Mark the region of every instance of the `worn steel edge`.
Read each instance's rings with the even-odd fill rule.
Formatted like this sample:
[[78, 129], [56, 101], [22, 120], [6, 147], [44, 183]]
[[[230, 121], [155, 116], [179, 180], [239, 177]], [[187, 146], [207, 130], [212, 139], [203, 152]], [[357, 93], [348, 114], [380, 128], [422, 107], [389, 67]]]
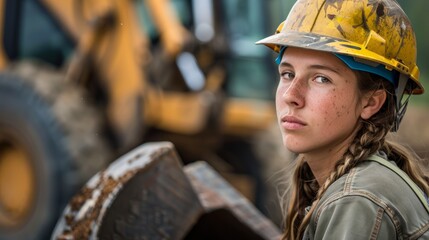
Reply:
[[[103, 218], [120, 193], [124, 186], [139, 173], [145, 174], [150, 169], [152, 165], [157, 165], [161, 161], [171, 161], [170, 165], [174, 165], [174, 175], [180, 175], [180, 181], [187, 181], [180, 162], [172, 144], [168, 142], [158, 142], [154, 143], [147, 143], [140, 146], [116, 160], [104, 170], [92, 177], [82, 189], [80, 194], [76, 195], [66, 207], [53, 232], [51, 240], [80, 239], [99, 239], [98, 234], [100, 227], [103, 223]], [[204, 211], [198, 200], [198, 199], [189, 182], [186, 192], [180, 194], [187, 196], [182, 196], [187, 202], [192, 201], [192, 204], [197, 206], [192, 209], [193, 213], [185, 213], [192, 218], [187, 220], [188, 226], [179, 220], [181, 226], [176, 227], [176, 235], [166, 237], [171, 239], [183, 237]], [[79, 234], [72, 230], [77, 226], [82, 229]], [[106, 181], [110, 182], [114, 186], [108, 187]], [[165, 172], [158, 176], [164, 177]], [[87, 198], [81, 197], [86, 194]], [[161, 233], [165, 235], [168, 233]]]

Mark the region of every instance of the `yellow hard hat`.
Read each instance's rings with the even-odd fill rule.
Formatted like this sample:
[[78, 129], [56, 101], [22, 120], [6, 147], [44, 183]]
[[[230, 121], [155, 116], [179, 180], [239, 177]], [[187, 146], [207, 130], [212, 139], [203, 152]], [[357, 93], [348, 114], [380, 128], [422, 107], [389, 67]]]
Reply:
[[[352, 57], [355, 61], [371, 67], [382, 67], [384, 71], [392, 73], [398, 71], [399, 75], [406, 76], [407, 92], [411, 94], [420, 94], [424, 92], [423, 87], [419, 81], [419, 69], [416, 64], [416, 58], [417, 52], [415, 35], [409, 19], [395, 0], [298, 0], [293, 7], [286, 20], [280, 24], [275, 34], [257, 42], [257, 44], [263, 44], [278, 52], [284, 46], [291, 46], [331, 52], [346, 57]], [[396, 78], [395, 87], [399, 84]]]

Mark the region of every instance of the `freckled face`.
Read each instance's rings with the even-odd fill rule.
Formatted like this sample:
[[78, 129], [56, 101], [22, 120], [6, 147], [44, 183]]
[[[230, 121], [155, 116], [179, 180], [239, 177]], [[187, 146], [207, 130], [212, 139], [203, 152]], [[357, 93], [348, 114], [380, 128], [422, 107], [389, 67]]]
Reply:
[[359, 98], [356, 75], [340, 60], [331, 53], [297, 48], [287, 47], [279, 67], [280, 79], [276, 94], [276, 108], [284, 145], [292, 152], [301, 153], [314, 153], [329, 152], [347, 143], [352, 135], [358, 123], [359, 116], [362, 110]]

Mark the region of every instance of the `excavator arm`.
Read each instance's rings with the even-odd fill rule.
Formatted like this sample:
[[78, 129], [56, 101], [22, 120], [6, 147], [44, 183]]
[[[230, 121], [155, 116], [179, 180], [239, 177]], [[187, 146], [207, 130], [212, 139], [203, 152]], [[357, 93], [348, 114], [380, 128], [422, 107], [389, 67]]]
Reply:
[[[126, 149], [135, 144], [140, 140], [146, 126], [154, 126], [174, 132], [185, 133], [194, 133], [204, 128], [209, 109], [206, 104], [210, 104], [205, 94], [182, 94], [162, 92], [148, 83], [147, 74], [144, 63], [150, 54], [150, 42], [137, 18], [134, 1], [110, 0], [66, 0], [61, 2], [54, 0], [41, 0], [45, 5], [59, 19], [61, 23], [72, 35], [77, 43], [78, 50], [72, 60], [68, 70], [71, 80], [82, 81], [82, 73], [87, 70], [88, 65], [94, 64], [102, 80], [102, 84], [108, 94], [107, 116], [120, 145]], [[182, 49], [187, 39], [188, 33], [179, 21], [172, 8], [171, 3], [167, 0], [141, 0], [146, 4], [160, 34], [164, 50], [171, 58], [175, 58]]]

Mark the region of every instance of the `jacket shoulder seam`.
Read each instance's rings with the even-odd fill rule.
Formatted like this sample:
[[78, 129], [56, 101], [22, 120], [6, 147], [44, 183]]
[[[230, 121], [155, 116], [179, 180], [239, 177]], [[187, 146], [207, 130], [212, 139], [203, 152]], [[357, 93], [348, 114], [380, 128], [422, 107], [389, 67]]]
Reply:
[[322, 212], [330, 205], [336, 201], [348, 197], [360, 197], [365, 198], [369, 200], [383, 210], [392, 222], [395, 228], [395, 230], [398, 236], [404, 236], [401, 228], [400, 221], [396, 215], [394, 210], [384, 201], [378, 198], [373, 194], [367, 191], [361, 190], [354, 190], [346, 193], [342, 192], [334, 193], [318, 206], [317, 209], [314, 222], [316, 226]]

